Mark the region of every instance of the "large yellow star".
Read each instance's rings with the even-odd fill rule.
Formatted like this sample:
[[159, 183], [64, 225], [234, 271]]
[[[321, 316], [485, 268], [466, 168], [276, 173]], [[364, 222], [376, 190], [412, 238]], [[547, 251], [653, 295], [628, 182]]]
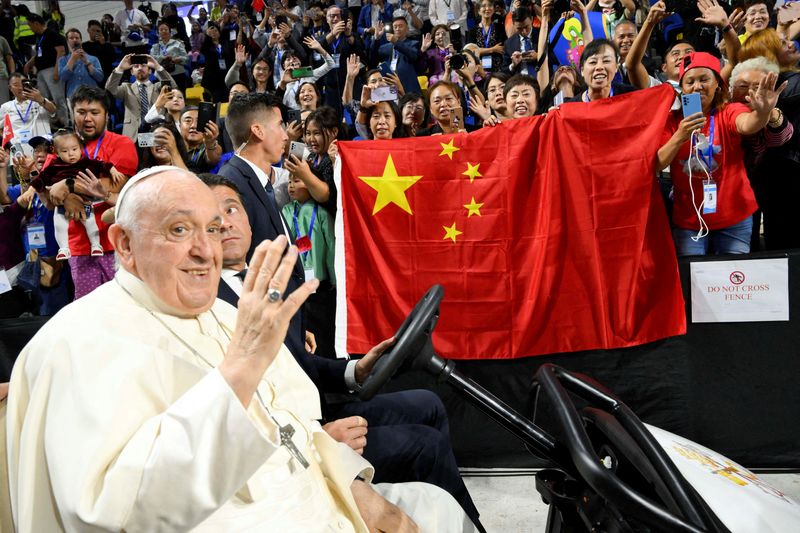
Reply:
[[405, 191], [417, 182], [423, 176], [399, 176], [392, 159], [389, 154], [382, 176], [378, 177], [358, 177], [378, 192], [372, 214], [374, 215], [390, 203], [393, 203], [408, 213], [413, 214], [408, 202]]
[[473, 166], [469, 161], [466, 166], [468, 167], [466, 171], [461, 174], [470, 177], [470, 182], [472, 183], [476, 177], [483, 177], [479, 170], [480, 163]]
[[442, 148], [442, 152], [438, 155], [440, 156], [447, 155], [451, 161], [453, 157], [453, 153], [461, 149], [455, 146], [454, 145], [454, 140], [452, 137], [449, 143], [440, 143]]
[[442, 226], [445, 231], [445, 235], [442, 240], [451, 239], [455, 244], [456, 240], [456, 237], [464, 233], [456, 228], [456, 223], [454, 222], [451, 227]]
[[469, 204], [464, 204], [464, 206], [468, 211], [468, 218], [474, 214], [481, 217], [480, 209], [485, 203], [476, 203], [476, 202], [473, 196]]

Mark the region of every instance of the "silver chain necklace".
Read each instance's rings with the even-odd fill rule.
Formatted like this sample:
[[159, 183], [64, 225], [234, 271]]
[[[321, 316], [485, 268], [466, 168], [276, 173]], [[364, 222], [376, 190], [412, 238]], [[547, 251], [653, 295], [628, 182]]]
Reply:
[[[270, 411], [257, 388], [256, 395], [260, 403], [268, 415], [279, 429], [280, 445], [286, 447], [291, 456], [306, 469], [309, 467], [309, 463], [293, 442], [292, 437], [296, 431], [290, 422], [282, 426]], [[211, 368], [216, 368], [204, 356], [179, 335], [160, 317], [153, 311], [147, 307], [140, 304], [143, 308], [192, 353], [197, 358], [204, 362]], [[228, 341], [231, 342], [231, 337], [228, 332], [226, 327], [222, 324], [212, 309], [209, 310], [220, 330], [224, 333]], [[132, 294], [116, 279], [118, 285], [132, 300], [136, 301]]]

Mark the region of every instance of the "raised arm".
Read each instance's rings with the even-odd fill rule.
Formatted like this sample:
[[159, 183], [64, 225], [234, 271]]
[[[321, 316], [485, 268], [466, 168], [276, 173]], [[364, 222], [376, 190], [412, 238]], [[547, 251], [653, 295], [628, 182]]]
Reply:
[[625, 66], [628, 72], [628, 76], [633, 86], [643, 90], [650, 87], [650, 77], [642, 62], [653, 31], [658, 24], [666, 17], [665, 4], [661, 0], [652, 5], [640, 31], [634, 40], [625, 61]]
[[780, 94], [787, 87], [787, 81], [776, 89], [775, 86], [778, 78], [775, 73], [769, 73], [761, 79], [756, 89], [750, 89], [748, 100], [752, 111], [747, 113], [740, 114], [736, 119], [736, 127], [739, 134], [743, 136], [753, 135], [763, 129], [769, 121], [771, 113], [777, 102]]
[[537, 82], [539, 83], [540, 91], [539, 98], [550, 82], [549, 51], [548, 52], [549, 23], [552, 10], [553, 0], [542, 0], [541, 9], [541, 24], [537, 46], [537, 51], [539, 55], [539, 67], [537, 71]]

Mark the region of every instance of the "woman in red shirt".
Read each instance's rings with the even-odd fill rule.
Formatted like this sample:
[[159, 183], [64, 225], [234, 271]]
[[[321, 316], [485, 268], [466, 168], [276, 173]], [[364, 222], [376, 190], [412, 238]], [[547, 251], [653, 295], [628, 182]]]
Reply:
[[683, 95], [697, 93], [701, 96], [702, 112], [681, 119], [681, 111], [672, 112], [665, 128], [664, 142], [657, 155], [658, 171], [670, 165], [674, 188], [673, 237], [678, 255], [735, 254], [750, 253], [751, 215], [758, 207], [746, 174], [740, 137], [756, 134], [766, 126], [779, 95], [785, 85], [775, 89], [776, 74], [765, 75], [757, 89], [751, 89], [749, 94], [750, 108], [742, 103], [726, 103], [728, 92], [721, 77], [719, 59], [707, 53], [699, 52], [687, 55], [680, 66], [680, 82]]

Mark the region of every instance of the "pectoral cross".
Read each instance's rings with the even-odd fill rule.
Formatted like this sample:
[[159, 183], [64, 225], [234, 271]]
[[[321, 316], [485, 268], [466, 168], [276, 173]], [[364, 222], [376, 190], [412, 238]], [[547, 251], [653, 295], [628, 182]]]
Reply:
[[281, 445], [286, 447], [289, 452], [296, 461], [301, 464], [304, 468], [308, 468], [309, 464], [300, 451], [294, 443], [291, 437], [295, 434], [295, 429], [291, 424], [287, 424], [279, 427], [279, 433]]

